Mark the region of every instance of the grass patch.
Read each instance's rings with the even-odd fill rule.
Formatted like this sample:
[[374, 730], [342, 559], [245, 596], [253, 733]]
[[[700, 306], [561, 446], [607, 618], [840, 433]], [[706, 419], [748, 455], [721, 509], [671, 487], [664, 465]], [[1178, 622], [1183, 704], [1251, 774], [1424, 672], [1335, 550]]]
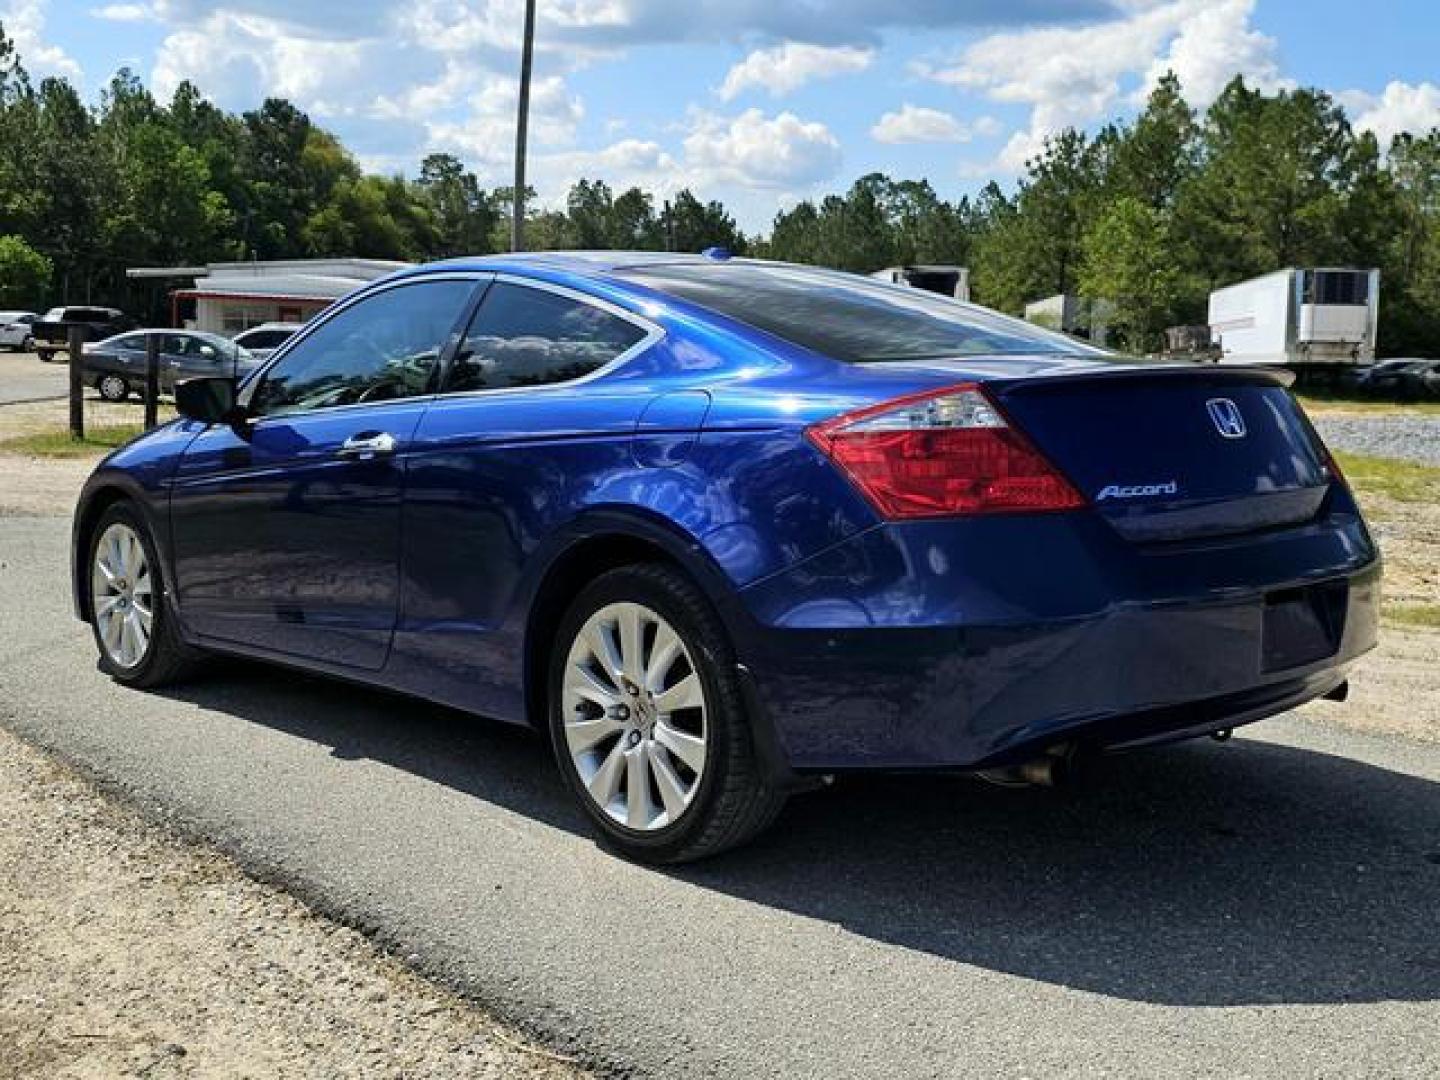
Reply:
[[1368, 495], [1378, 495], [1407, 503], [1440, 502], [1440, 468], [1417, 463], [1375, 456], [1336, 452], [1335, 457], [1347, 479], [1362, 499]]
[[91, 428], [87, 427], [84, 439], [73, 439], [67, 430], [52, 430], [11, 437], [0, 442], [0, 451], [24, 455], [57, 458], [72, 458], [92, 456], [99, 452], [111, 450], [128, 442], [142, 433], [144, 429], [140, 423]]
[[1386, 605], [1383, 610], [1383, 616], [1387, 621], [1401, 625], [1429, 629], [1440, 629], [1440, 604], [1406, 604]]

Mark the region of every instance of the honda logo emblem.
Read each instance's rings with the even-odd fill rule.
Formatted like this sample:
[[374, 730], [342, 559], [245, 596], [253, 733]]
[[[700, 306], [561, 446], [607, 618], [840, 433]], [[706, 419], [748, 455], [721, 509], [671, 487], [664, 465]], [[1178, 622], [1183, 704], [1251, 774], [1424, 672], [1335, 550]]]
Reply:
[[1226, 398], [1217, 398], [1206, 401], [1206, 408], [1215, 427], [1221, 436], [1232, 439], [1245, 437], [1246, 433], [1246, 425], [1238, 407], [1233, 400]]

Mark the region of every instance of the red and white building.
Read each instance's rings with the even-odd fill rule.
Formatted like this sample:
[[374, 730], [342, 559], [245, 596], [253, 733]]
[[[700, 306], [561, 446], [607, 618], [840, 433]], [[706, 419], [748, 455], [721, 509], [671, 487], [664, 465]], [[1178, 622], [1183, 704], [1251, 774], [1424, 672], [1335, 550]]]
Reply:
[[300, 322], [362, 285], [410, 264], [385, 260], [346, 258], [213, 263], [195, 267], [140, 267], [127, 269], [127, 276], [134, 279], [190, 279], [194, 284], [171, 290], [171, 325], [232, 336], [250, 327], [269, 322]]

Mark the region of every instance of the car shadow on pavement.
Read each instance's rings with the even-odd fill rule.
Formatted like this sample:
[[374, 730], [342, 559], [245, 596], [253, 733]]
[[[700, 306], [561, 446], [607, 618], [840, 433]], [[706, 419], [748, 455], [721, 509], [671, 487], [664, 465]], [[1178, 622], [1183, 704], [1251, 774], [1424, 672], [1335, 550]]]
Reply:
[[[1206, 1006], [1440, 1000], [1440, 784], [1334, 755], [1245, 739], [1221, 745], [1207, 741], [1097, 760], [1073, 791], [1001, 790], [958, 776], [861, 776], [792, 800], [774, 828], [751, 845], [703, 863], [660, 871], [691, 884], [841, 926], [858, 935], [970, 965], [1135, 1001]], [[208, 678], [165, 693], [329, 746], [337, 757], [374, 759], [581, 836], [590, 836], [586, 821], [570, 803], [542, 740], [527, 731], [428, 705], [251, 664], [225, 664]]]

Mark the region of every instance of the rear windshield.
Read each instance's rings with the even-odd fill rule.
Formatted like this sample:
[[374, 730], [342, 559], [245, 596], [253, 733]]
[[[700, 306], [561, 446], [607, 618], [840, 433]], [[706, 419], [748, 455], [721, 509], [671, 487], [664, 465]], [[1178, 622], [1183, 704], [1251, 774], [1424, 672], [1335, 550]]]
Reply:
[[978, 307], [917, 289], [844, 273], [781, 264], [727, 263], [644, 266], [620, 272], [624, 278], [704, 307], [830, 357], [849, 363], [871, 363], [960, 356], [1051, 353], [1094, 353], [1100, 351], [1063, 335]]

